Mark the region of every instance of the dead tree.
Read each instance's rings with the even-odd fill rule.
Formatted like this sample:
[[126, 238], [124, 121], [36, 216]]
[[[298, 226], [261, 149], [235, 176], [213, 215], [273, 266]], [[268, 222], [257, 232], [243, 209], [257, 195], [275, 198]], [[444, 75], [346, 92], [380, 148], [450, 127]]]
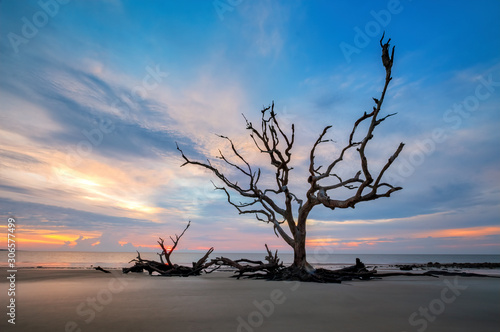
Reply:
[[[163, 276], [182, 276], [199, 275], [206, 266], [209, 255], [213, 252], [214, 248], [210, 248], [203, 257], [200, 258], [197, 262], [193, 262], [191, 267], [181, 266], [176, 264], [172, 264], [170, 257], [172, 253], [176, 248], [181, 238], [189, 227], [191, 222], [190, 220], [180, 236], [175, 235], [175, 240], [171, 237], [173, 244], [170, 249], [166, 248], [164, 244], [164, 241], [161, 237], [158, 243], [162, 249], [162, 253], [158, 254], [160, 258], [160, 262], [142, 259], [139, 252], [137, 251], [138, 256], [129, 262], [135, 262], [135, 265], [129, 268], [122, 268], [123, 273], [134, 272], [143, 272], [145, 269], [151, 275], [154, 271]], [[167, 263], [164, 262], [162, 256], [164, 256]]]
[[[192, 160], [176, 145], [184, 161], [183, 165], [194, 165], [211, 171], [224, 185], [214, 187], [225, 192], [229, 204], [235, 207], [240, 214], [253, 214], [258, 220], [271, 224], [277, 236], [279, 235], [294, 251], [294, 262], [290, 268], [312, 274], [314, 270], [306, 258], [306, 226], [309, 214], [314, 207], [321, 205], [332, 210], [337, 209], [354, 208], [356, 204], [390, 196], [393, 192], [403, 189], [383, 181], [383, 176], [403, 149], [404, 144], [400, 143], [379, 172], [374, 175], [370, 169], [366, 153], [368, 145], [374, 136], [375, 129], [386, 119], [397, 113], [380, 116], [381, 110], [391, 78], [391, 73], [394, 57], [394, 47], [390, 50], [390, 38], [385, 44], [383, 35], [380, 44], [382, 51], [382, 63], [385, 69], [385, 83], [379, 98], [373, 98], [375, 104], [370, 112], [366, 112], [355, 121], [346, 144], [334, 159], [333, 157], [327, 165], [316, 165], [315, 159], [318, 148], [329, 141], [325, 138], [331, 126], [325, 127], [311, 148], [309, 155], [309, 167], [308, 188], [303, 198], [299, 198], [292, 190], [289, 185], [292, 167], [292, 150], [295, 140], [295, 126], [291, 125], [291, 132], [286, 133], [280, 124], [274, 109], [274, 104], [263, 109], [260, 125], [256, 126], [245, 118], [246, 126], [258, 152], [267, 155], [274, 170], [274, 186], [265, 188], [258, 183], [261, 178], [261, 169], [252, 167], [234, 145], [231, 139], [221, 135], [217, 135], [229, 143], [233, 156], [229, 158], [219, 150], [218, 158], [246, 179], [245, 185], [228, 177], [209, 161], [203, 162]], [[352, 153], [358, 156], [360, 164], [359, 169], [353, 171], [349, 178], [341, 178], [336, 172], [346, 153]], [[338, 189], [348, 189], [349, 197], [342, 199], [334, 199], [331, 193]], [[361, 124], [366, 125], [366, 131], [361, 139], [357, 138], [357, 131]], [[234, 193], [243, 198], [244, 202], [233, 198]]]

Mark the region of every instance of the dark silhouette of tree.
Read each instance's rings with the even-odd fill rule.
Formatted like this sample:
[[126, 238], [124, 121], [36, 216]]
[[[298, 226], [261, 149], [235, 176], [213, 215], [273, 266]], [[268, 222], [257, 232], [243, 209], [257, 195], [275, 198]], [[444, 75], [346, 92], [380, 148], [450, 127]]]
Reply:
[[[404, 143], [400, 144], [378, 173], [372, 174], [366, 154], [367, 146], [374, 136], [374, 131], [382, 122], [396, 113], [383, 116], [379, 115], [391, 79], [391, 73], [394, 57], [394, 47], [390, 50], [390, 38], [385, 44], [383, 35], [379, 43], [382, 49], [382, 62], [386, 73], [384, 86], [379, 98], [373, 98], [375, 104], [370, 112], [366, 112], [354, 122], [347, 144], [341, 149], [336, 157], [331, 158], [329, 164], [317, 165], [315, 160], [316, 152], [320, 145], [329, 142], [325, 137], [331, 126], [325, 127], [312, 147], [309, 154], [308, 182], [309, 186], [304, 198], [300, 198], [288, 188], [291, 172], [292, 148], [295, 141], [295, 126], [291, 125], [291, 131], [286, 133], [281, 126], [274, 110], [274, 104], [263, 109], [260, 123], [257, 127], [245, 118], [247, 128], [258, 152], [267, 154], [274, 171], [275, 179], [272, 187], [264, 187], [259, 184], [262, 169], [253, 167], [240, 153], [230, 138], [220, 135], [218, 136], [230, 144], [233, 157], [229, 158], [219, 150], [219, 158], [246, 179], [245, 185], [229, 178], [208, 160], [204, 162], [195, 161], [188, 158], [181, 149], [177, 146], [185, 162], [182, 166], [193, 165], [210, 170], [224, 185], [214, 187], [225, 192], [228, 202], [238, 210], [239, 214], [253, 214], [259, 220], [273, 225], [275, 233], [294, 249], [294, 260], [292, 268], [310, 273], [314, 270], [306, 260], [306, 227], [309, 214], [315, 206], [321, 205], [332, 210], [337, 209], [353, 208], [360, 202], [370, 201], [383, 197], [389, 197], [392, 193], [401, 189], [383, 181], [383, 176], [403, 149]], [[336, 173], [346, 154], [352, 152], [358, 155], [360, 168], [353, 171], [351, 177], [343, 178]], [[333, 199], [332, 191], [348, 189], [349, 196], [344, 199]], [[356, 139], [358, 129], [362, 123], [366, 131], [361, 139]], [[245, 198], [245, 202], [236, 201], [233, 194]]]
[[[161, 238], [157, 241], [162, 251], [159, 255], [160, 259], [160, 262], [152, 260], [143, 259], [137, 250], [137, 257], [128, 263], [135, 262], [135, 265], [131, 267], [122, 269], [123, 273], [148, 271], [150, 275], [155, 272], [163, 276], [184, 276], [199, 275], [203, 272], [210, 273], [203, 270], [215, 263], [207, 263], [209, 255], [214, 251], [213, 247], [208, 250], [203, 257], [196, 262], [192, 262], [192, 267], [182, 266], [172, 263], [170, 257], [176, 248], [180, 240], [190, 226], [191, 222], [190, 220], [180, 235], [175, 234], [175, 239], [170, 236], [170, 238], [173, 244], [170, 248], [165, 246], [164, 239]], [[163, 255], [167, 262], [163, 261]]]

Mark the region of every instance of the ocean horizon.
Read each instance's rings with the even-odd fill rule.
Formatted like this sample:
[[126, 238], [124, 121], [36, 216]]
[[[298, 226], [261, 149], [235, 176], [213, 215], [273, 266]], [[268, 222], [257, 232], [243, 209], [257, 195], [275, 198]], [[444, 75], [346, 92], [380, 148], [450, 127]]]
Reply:
[[[136, 252], [95, 252], [73, 251], [30, 251], [18, 250], [16, 254], [16, 267], [21, 268], [89, 268], [99, 266], [106, 268], [119, 268], [133, 266], [129, 262], [138, 256]], [[308, 261], [315, 266], [342, 266], [353, 265], [357, 257], [367, 265], [425, 264], [429, 262], [450, 263], [500, 263], [500, 255], [486, 254], [346, 254], [336, 253], [330, 254], [313, 252], [308, 254]], [[171, 259], [174, 264], [185, 265], [189, 266], [203, 256], [205, 252], [187, 252], [177, 251], [172, 254]], [[242, 258], [265, 261], [266, 253], [243, 253], [215, 252], [210, 255], [209, 259], [223, 256], [234, 260]], [[278, 257], [287, 265], [293, 263], [293, 253], [278, 253]], [[141, 258], [159, 261], [159, 255], [153, 252], [141, 252]], [[8, 251], [0, 251], [0, 267], [7, 267]]]

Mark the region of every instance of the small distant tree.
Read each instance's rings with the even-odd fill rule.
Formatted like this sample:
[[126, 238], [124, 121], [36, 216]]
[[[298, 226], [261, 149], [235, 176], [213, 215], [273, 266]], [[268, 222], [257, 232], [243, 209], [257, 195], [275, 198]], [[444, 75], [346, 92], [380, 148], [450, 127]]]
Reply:
[[[306, 228], [308, 217], [314, 207], [321, 205], [332, 210], [337, 209], [353, 208], [360, 202], [370, 201], [383, 197], [389, 197], [393, 192], [403, 189], [383, 181], [383, 176], [403, 149], [404, 143], [400, 144], [377, 174], [371, 174], [366, 153], [367, 146], [374, 136], [375, 128], [394, 113], [383, 116], [379, 115], [391, 78], [391, 73], [394, 57], [394, 47], [390, 50], [390, 39], [383, 44], [384, 35], [379, 42], [382, 50], [382, 63], [386, 72], [385, 83], [379, 98], [373, 98], [375, 104], [370, 112], [366, 112], [355, 121], [346, 144], [328, 164], [319, 166], [314, 162], [319, 145], [331, 141], [324, 138], [331, 126], [325, 127], [311, 148], [309, 155], [309, 165], [308, 188], [304, 198], [300, 198], [288, 187], [291, 173], [292, 148], [295, 141], [295, 128], [292, 124], [290, 133], [285, 133], [278, 120], [273, 104], [263, 109], [260, 126], [256, 127], [246, 119], [246, 127], [258, 151], [267, 155], [275, 173], [274, 186], [265, 188], [260, 186], [261, 169], [252, 167], [240, 153], [230, 138], [219, 135], [221, 139], [228, 141], [231, 147], [233, 158], [229, 159], [219, 150], [218, 158], [247, 179], [245, 186], [229, 178], [218, 168], [209, 161], [201, 162], [189, 159], [177, 145], [177, 148], [185, 161], [183, 165], [195, 165], [209, 170], [224, 184], [215, 188], [224, 191], [230, 204], [236, 208], [240, 214], [253, 214], [259, 220], [273, 225], [275, 233], [280, 236], [294, 251], [294, 261], [292, 267], [304, 271], [310, 272], [314, 270], [306, 260]], [[350, 177], [344, 179], [336, 173], [339, 165], [343, 162], [344, 155], [354, 149], [359, 158], [360, 168], [353, 170]], [[347, 188], [350, 196], [344, 199], [334, 199], [333, 191]], [[366, 132], [361, 139], [356, 139], [356, 131], [362, 123], [366, 125]], [[235, 201], [233, 194], [246, 198], [245, 202]]]

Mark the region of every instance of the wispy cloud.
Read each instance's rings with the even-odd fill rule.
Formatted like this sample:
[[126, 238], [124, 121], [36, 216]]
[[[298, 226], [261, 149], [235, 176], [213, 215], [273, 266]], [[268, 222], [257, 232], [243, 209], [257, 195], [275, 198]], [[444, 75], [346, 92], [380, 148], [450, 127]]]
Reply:
[[[198, 168], [184, 167], [175, 145], [177, 141], [188, 156], [201, 161], [218, 155], [219, 149], [231, 156], [226, 142], [213, 134], [230, 136], [248, 161], [268, 175], [271, 168], [266, 156], [257, 151], [247, 133], [242, 113], [255, 124], [259, 123], [261, 107], [276, 101], [276, 111], [287, 129], [295, 122], [296, 135], [291, 186], [298, 196], [306, 195], [308, 152], [324, 126], [333, 125], [328, 137], [334, 141], [318, 149], [317, 161], [327, 163], [343, 146], [354, 121], [373, 106], [372, 97], [378, 97], [384, 80], [377, 43], [372, 43], [350, 64], [346, 66], [337, 41], [353, 39], [344, 15], [346, 8], [357, 14], [355, 7], [317, 3], [260, 1], [241, 3], [220, 22], [210, 2], [189, 6], [182, 4], [140, 4], [112, 1], [104, 3], [69, 3], [15, 55], [8, 37], [0, 37], [0, 100], [0, 202], [3, 215], [14, 214], [20, 219], [20, 230], [30, 248], [69, 248], [91, 250], [131, 250], [154, 245], [157, 236], [175, 233], [188, 219], [193, 219], [192, 239], [185, 238], [186, 248], [215, 246], [225, 250], [260, 250], [265, 242], [283, 250], [290, 250], [273, 233], [270, 226], [240, 215], [226, 203], [223, 193], [213, 190], [210, 174]], [[382, 111], [386, 113], [399, 112], [378, 127], [368, 152], [373, 170], [379, 169], [401, 140], [407, 146], [386, 176], [405, 188], [394, 197], [345, 210], [313, 209], [309, 226], [310, 246], [328, 245], [345, 250], [413, 251], [443, 250], [492, 252], [496, 247], [500, 190], [498, 183], [498, 116], [500, 59], [494, 51], [499, 34], [483, 23], [499, 21], [497, 11], [462, 3], [448, 13], [450, 20], [470, 12], [470, 36], [447, 28], [441, 20], [430, 20], [420, 33], [430, 37], [426, 42], [409, 33], [418, 22], [418, 16], [409, 15], [390, 26], [397, 54], [391, 85]], [[1, 3], [1, 31], [21, 33], [22, 16], [31, 17], [38, 3]], [[447, 114], [449, 110], [475, 96], [477, 88], [490, 93], [475, 111]], [[348, 175], [359, 169], [355, 153], [346, 156], [339, 174]], [[450, 40], [468, 40], [467, 53], [460, 44], [442, 44], [443, 35]], [[428, 4], [416, 4], [413, 12], [428, 12]], [[221, 164], [225, 173], [239, 180], [237, 172]], [[441, 130], [447, 138], [436, 142], [436, 130]], [[272, 184], [272, 176], [261, 181]], [[491, 84], [478, 88], [486, 79]]]

